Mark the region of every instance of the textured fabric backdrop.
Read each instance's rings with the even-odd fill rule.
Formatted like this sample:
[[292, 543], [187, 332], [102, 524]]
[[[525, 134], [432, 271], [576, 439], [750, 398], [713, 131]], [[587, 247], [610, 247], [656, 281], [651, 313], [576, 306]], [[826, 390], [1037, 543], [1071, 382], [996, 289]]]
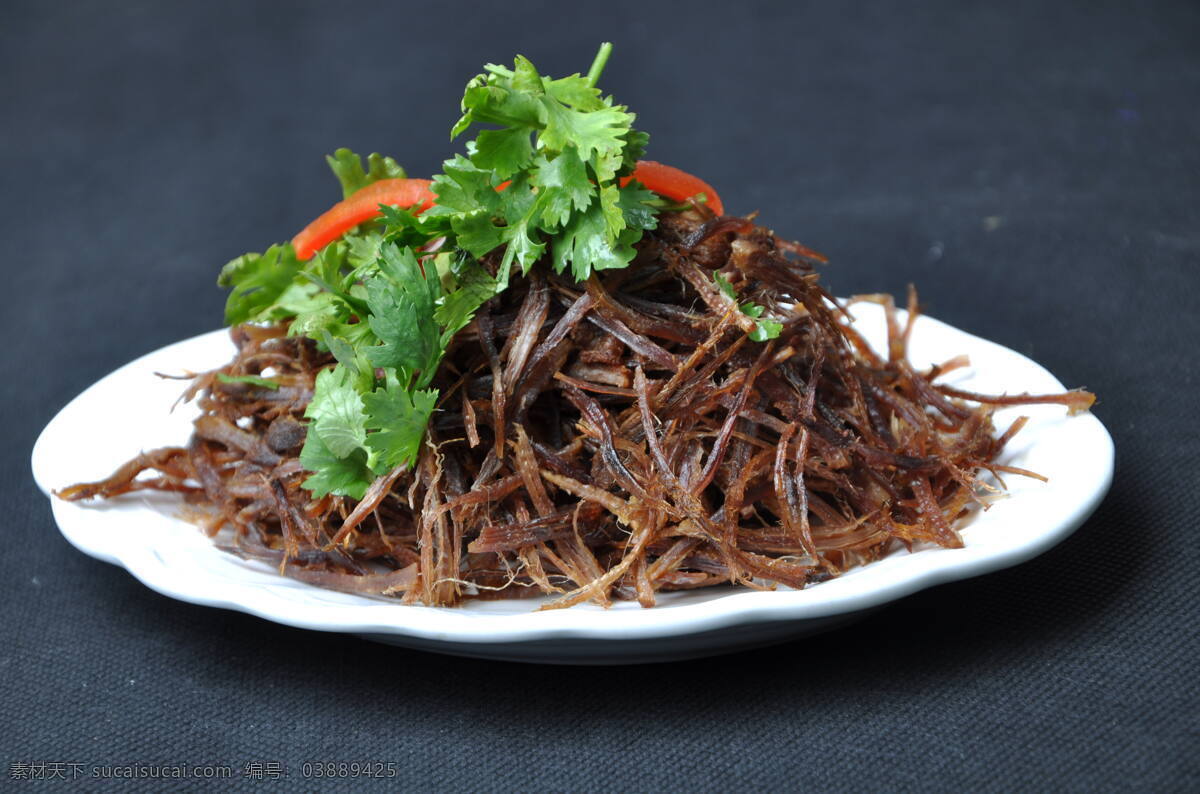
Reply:
[[[506, 3], [481, 12], [466, 4], [4, 3], [0, 11], [0, 184], [3, 456], [0, 483], [8, 513], [0, 565], [0, 758], [6, 765], [42, 761], [95, 764], [287, 762], [296, 786], [302, 760], [392, 760], [409, 788], [620, 790], [752, 788], [1166, 790], [1200, 787], [1197, 686], [1197, 341], [1200, 337], [1200, 9], [1194, 4], [931, 4], [591, 4], [583, 15], [566, 4]], [[62, 540], [29, 473], [28, 454], [38, 431], [65, 402], [100, 376], [147, 351], [218, 326], [223, 299], [213, 277], [227, 258], [289, 236], [337, 195], [321, 156], [339, 146], [393, 154], [415, 174], [430, 173], [452, 150], [447, 138], [463, 83], [483, 64], [523, 52], [552, 75], [586, 68], [599, 40], [618, 44], [602, 85], [638, 112], [655, 158], [704, 175], [734, 211], [762, 210], [763, 221], [833, 257], [823, 274], [835, 292], [900, 291], [915, 281], [932, 315], [1034, 357], [1069, 385], [1093, 388], [1117, 448], [1116, 484], [1094, 517], [1064, 544], [1018, 568], [920, 593], [836, 633], [723, 658], [625, 669], [542, 668], [441, 657], [296, 629], [159, 597], [121, 570], [80, 555]]]

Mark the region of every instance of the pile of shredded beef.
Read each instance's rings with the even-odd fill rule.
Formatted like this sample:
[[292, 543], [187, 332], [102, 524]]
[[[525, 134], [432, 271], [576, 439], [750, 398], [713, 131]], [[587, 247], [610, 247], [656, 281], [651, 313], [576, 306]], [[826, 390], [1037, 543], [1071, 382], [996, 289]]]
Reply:
[[[435, 379], [441, 399], [416, 466], [379, 478], [361, 501], [332, 496], [315, 500], [301, 485], [307, 475], [297, 457], [306, 435], [303, 417], [317, 373], [335, 362], [307, 339], [287, 336], [287, 326], [233, 328], [237, 357], [220, 371], [230, 376], [268, 374], [281, 388], [221, 382], [213, 371], [197, 378], [187, 393], [203, 409], [190, 444], [143, 453], [102, 482], [71, 486], [58, 495], [72, 501], [145, 489], [183, 492], [202, 513], [205, 530], [226, 550], [277, 565], [281, 573], [319, 586], [434, 605], [453, 605], [466, 599], [552, 595], [548, 608], [629, 598], [652, 607], [658, 592], [723, 585], [804, 587], [913, 544], [963, 545], [954, 525], [989, 486], [978, 479], [983, 472], [1033, 474], [994, 462], [1023, 419], [998, 433], [991, 416], [998, 405], [1050, 402], [1085, 411], [1095, 398], [1080, 390], [1057, 395], [992, 397], [962, 392], [936, 382], [965, 358], [918, 372], [906, 359], [906, 344], [918, 311], [913, 293], [902, 325], [888, 296], [874, 296], [888, 314], [888, 350], [876, 354], [848, 324], [849, 314], [821, 288], [812, 267], [822, 257], [742, 217], [713, 218], [699, 208], [663, 216], [627, 270], [603, 271], [581, 285], [538, 266], [485, 306], [453, 342]], [[756, 325], [714, 282], [714, 270], [734, 285], [740, 302], [753, 301], [784, 325], [778, 338], [758, 343], [747, 337]]]

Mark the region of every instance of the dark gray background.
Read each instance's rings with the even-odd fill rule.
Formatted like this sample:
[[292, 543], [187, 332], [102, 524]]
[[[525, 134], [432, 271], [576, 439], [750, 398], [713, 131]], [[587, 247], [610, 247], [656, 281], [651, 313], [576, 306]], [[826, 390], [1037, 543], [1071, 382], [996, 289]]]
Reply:
[[[1200, 290], [1200, 9], [1193, 3], [962, 4], [588, 4], [494, 4], [486, 11], [459, 4], [5, 3], [0, 8], [0, 235], [3, 244], [2, 359], [4, 537], [0, 581], [0, 761], [290, 763], [313, 759], [397, 761], [407, 787], [590, 789], [746, 788], [1173, 790], [1200, 786], [1196, 662], [1197, 536], [1196, 303]], [[898, 291], [914, 280], [933, 315], [1035, 357], [1069, 385], [1092, 388], [1119, 451], [1115, 487], [1093, 519], [1061, 546], [1022, 567], [915, 595], [848, 629], [774, 648], [688, 663], [621, 669], [540, 668], [439, 657], [278, 626], [251, 617], [178, 603], [151, 592], [123, 571], [82, 556], [61, 540], [26, 462], [37, 432], [72, 395], [136, 355], [218, 326], [223, 298], [212, 282], [220, 263], [289, 236], [338, 196], [321, 156], [339, 146], [389, 153], [424, 175], [452, 152], [447, 136], [463, 83], [483, 64], [523, 52], [553, 75], [586, 69], [599, 40], [618, 44], [602, 85], [638, 112], [655, 158], [704, 175], [735, 213], [761, 209], [763, 221], [833, 257], [825, 276], [836, 292]]]

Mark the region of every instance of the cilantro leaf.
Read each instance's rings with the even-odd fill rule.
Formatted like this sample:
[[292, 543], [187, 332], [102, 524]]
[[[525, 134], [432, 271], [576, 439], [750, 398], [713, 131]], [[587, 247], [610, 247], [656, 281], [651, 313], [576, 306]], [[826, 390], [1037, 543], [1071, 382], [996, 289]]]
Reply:
[[626, 228], [642, 231], [657, 229], [657, 212], [654, 205], [658, 198], [655, 194], [644, 187], [640, 182], [633, 181], [620, 189], [617, 204], [623, 215]]
[[418, 390], [410, 393], [400, 387], [390, 388], [385, 387], [366, 394], [363, 398], [367, 411], [366, 427], [377, 431], [367, 437], [367, 446], [375, 455], [377, 473], [382, 473], [400, 465], [410, 465], [416, 461], [425, 429], [435, 407], [438, 394], [437, 390]]
[[289, 288], [297, 290], [311, 290], [311, 296], [302, 301], [281, 301], [276, 305], [280, 310], [294, 314], [288, 334], [294, 336], [301, 335], [320, 340], [322, 332], [328, 332], [337, 327], [347, 323], [353, 311], [341, 298], [327, 291], [323, 291], [315, 284], [307, 283]]
[[374, 230], [364, 230], [362, 226], [347, 234], [344, 238], [346, 245], [345, 263], [356, 270], [368, 264], [372, 263], [377, 259], [379, 248], [383, 241], [383, 235]]
[[607, 233], [607, 224], [603, 208], [598, 203], [592, 205], [583, 213], [576, 213], [558, 236], [554, 237], [553, 252], [553, 266], [561, 273], [569, 267], [575, 280], [585, 281], [592, 271], [626, 267], [636, 254], [631, 243], [625, 244], [619, 239], [615, 240]]
[[299, 457], [301, 466], [313, 473], [301, 484], [318, 499], [330, 494], [345, 496], [355, 499], [362, 499], [374, 478], [368, 465], [366, 451], [359, 449], [344, 458], [334, 454], [311, 427]]
[[769, 339], [777, 338], [781, 332], [783, 327], [782, 323], [768, 318], [756, 319], [756, 329], [748, 335], [750, 339], [757, 342], [763, 342]]
[[273, 307], [277, 300], [294, 281], [301, 268], [291, 244], [272, 245], [264, 254], [248, 253], [236, 258], [225, 265], [219, 274], [218, 286], [231, 288], [225, 307], [225, 321], [229, 326], [256, 320]]
[[328, 330], [323, 330], [321, 336], [322, 341], [336, 360], [348, 370], [352, 376], [357, 376], [360, 372], [357, 359], [357, 355], [353, 345], [343, 338], [331, 335]]
[[484, 130], [478, 136], [475, 142], [475, 150], [472, 157], [473, 164], [482, 169], [490, 171], [499, 179], [506, 179], [525, 168], [533, 157], [533, 149], [528, 128], [516, 127], [499, 130]]
[[498, 283], [477, 261], [471, 259], [459, 267], [459, 272], [456, 276], [456, 288], [445, 295], [440, 299], [434, 313], [434, 319], [442, 328], [441, 345], [445, 347], [456, 332], [468, 325], [479, 307], [497, 293]]
[[326, 330], [322, 330], [321, 341], [335, 358], [341, 368], [345, 368], [360, 394], [373, 388], [375, 384], [375, 372], [366, 359], [363, 351], [368, 347], [367, 340], [363, 337], [356, 337], [352, 335], [335, 335]]
[[456, 155], [454, 159], [443, 162], [443, 172], [434, 177], [431, 188], [437, 198], [436, 206], [427, 211], [436, 214], [447, 214], [447, 211], [472, 212], [481, 209], [494, 210], [500, 205], [500, 199], [493, 187], [491, 172], [481, 169], [463, 155]]
[[731, 283], [718, 271], [713, 271], [713, 277], [714, 281], [722, 293], [732, 300], [737, 300], [737, 295]]
[[622, 153], [622, 164], [619, 174], [626, 175], [633, 172], [637, 163], [644, 155], [649, 138], [648, 134], [642, 131], [630, 128], [624, 135], [624, 147]]
[[451, 227], [455, 235], [458, 246], [474, 256], [482, 256], [495, 249], [505, 241], [504, 227], [498, 226], [494, 223], [490, 214], [485, 209], [457, 214], [451, 219]]
[[400, 245], [417, 248], [440, 236], [445, 236], [449, 229], [449, 220], [444, 213], [438, 214], [436, 206], [418, 216], [410, 209], [381, 205], [382, 219], [384, 234], [370, 237], [372, 247], [368, 248], [366, 243], [362, 244], [356, 249], [352, 247], [349, 261], [356, 266], [356, 272], [362, 272], [364, 268], [375, 263], [380, 255], [380, 249], [384, 242], [394, 242]]
[[407, 176], [406, 172], [394, 159], [375, 153], [370, 154], [367, 161], [369, 166], [364, 170], [360, 156], [346, 148], [340, 148], [332, 155], [327, 155], [326, 159], [331, 169], [341, 184], [343, 191], [343, 197], [347, 198], [364, 187], [382, 179], [403, 178]]
[[547, 123], [539, 138], [540, 144], [547, 149], [562, 151], [568, 146], [574, 146], [578, 151], [581, 159], [588, 160], [596, 156], [593, 161], [598, 179], [605, 181], [612, 179], [620, 162], [620, 153], [624, 144], [623, 137], [632, 124], [633, 115], [626, 112], [620, 107], [606, 107], [588, 112], [571, 109], [558, 102], [546, 102], [547, 114]]
[[530, 62], [522, 56], [517, 56], [514, 71], [488, 65], [484, 67], [490, 74], [479, 75], [468, 83], [462, 102], [463, 116], [451, 131], [451, 138], [455, 137], [474, 123], [490, 123], [502, 126], [519, 126], [539, 128], [545, 125], [545, 108], [541, 100], [542, 91], [539, 80], [530, 79], [530, 71], [536, 72]]
[[581, 112], [585, 112], [597, 110], [603, 107], [599, 89], [589, 82], [588, 78], [576, 74], [567, 77], [554, 80], [543, 78], [543, 88], [545, 92], [559, 102]]
[[560, 228], [569, 219], [572, 211], [584, 211], [593, 199], [593, 191], [589, 182], [585, 165], [575, 149], [571, 147], [562, 151], [556, 158], [548, 159], [543, 155], [537, 159], [531, 181], [539, 190], [539, 201], [542, 207], [541, 217], [546, 229]]
[[339, 241], [327, 246], [317, 253], [299, 272], [299, 277], [313, 284], [340, 299], [353, 312], [361, 316], [366, 313], [367, 307], [361, 295], [357, 294], [357, 274], [361, 267], [347, 273], [348, 258], [350, 247]]
[[303, 416], [312, 420], [311, 428], [332, 453], [342, 458], [348, 457], [354, 450], [364, 446], [366, 437], [364, 408], [361, 396], [355, 387], [353, 373], [342, 365], [321, 371], [316, 379], [313, 397]]
[[378, 263], [380, 273], [367, 280], [367, 305], [370, 311], [369, 325], [382, 344], [366, 349], [367, 360], [377, 367], [390, 367], [398, 370], [402, 381], [407, 382], [415, 372], [420, 372], [419, 388], [427, 385], [432, 378], [442, 352], [437, 324], [433, 321], [435, 304], [441, 292], [439, 279], [433, 267], [424, 272], [411, 250], [392, 243], [381, 246], [381, 256]]
[[510, 265], [515, 261], [521, 266], [523, 272], [527, 272], [541, 256], [546, 249], [545, 243], [539, 242], [535, 227], [529, 218], [523, 218], [505, 227], [501, 235], [506, 247], [505, 256], [501, 262], [506, 274]]

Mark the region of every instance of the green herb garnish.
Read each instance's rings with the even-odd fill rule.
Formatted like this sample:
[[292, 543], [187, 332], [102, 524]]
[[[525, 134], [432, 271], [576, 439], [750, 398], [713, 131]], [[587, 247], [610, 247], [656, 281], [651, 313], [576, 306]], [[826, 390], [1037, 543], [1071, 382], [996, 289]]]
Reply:
[[483, 129], [467, 147], [467, 153], [446, 161], [432, 185], [439, 200], [426, 216], [447, 218], [460, 246], [477, 257], [505, 245], [501, 274], [506, 279], [509, 265], [515, 261], [525, 273], [548, 249], [555, 269], [583, 281], [595, 270], [626, 267], [635, 254], [633, 247], [645, 230], [655, 228], [654, 195], [635, 183], [620, 187], [620, 177], [631, 174], [649, 136], [633, 129], [634, 114], [601, 94], [596, 84], [612, 46], [604, 44], [586, 78], [577, 74], [557, 80], [541, 76], [529, 60], [518, 55], [512, 69], [491, 65], [468, 83], [462, 102], [463, 114], [450, 135], [455, 137], [475, 124], [493, 124], [499, 129]]
[[280, 386], [279, 382], [258, 376], [250, 375], [233, 376], [222, 373], [218, 373], [215, 378], [220, 382], [230, 384], [245, 384], [267, 389], [272, 390], [278, 390]]
[[[755, 328], [748, 335], [751, 340], [758, 342], [762, 342], [778, 337], [782, 330], [782, 323], [768, 317], [763, 317], [764, 307], [751, 301], [738, 304], [741, 313], [755, 320]], [[736, 303], [739, 298], [732, 284], [718, 271], [713, 271], [713, 278], [720, 291]]]
[[[649, 137], [633, 128], [634, 115], [596, 88], [612, 46], [604, 43], [587, 74], [554, 79], [541, 75], [527, 58], [518, 55], [511, 68], [489, 64], [465, 86], [461, 117], [450, 132], [452, 139], [473, 127], [481, 127], [462, 153], [446, 161], [431, 185], [437, 203], [422, 212], [383, 205], [381, 217], [361, 224], [301, 262], [289, 243], [237, 258], [224, 267], [218, 283], [231, 289], [225, 313], [227, 323], [291, 321], [290, 334], [309, 336], [338, 360], [336, 366], [319, 374], [306, 416], [311, 422], [300, 462], [314, 473], [303, 484], [316, 496], [335, 494], [360, 498], [374, 478], [415, 462], [439, 393], [430, 384], [452, 335], [470, 323], [479, 306], [505, 289], [514, 266], [524, 273], [545, 256], [555, 270], [582, 281], [596, 271], [628, 266], [643, 232], [656, 227], [658, 211], [675, 205], [629, 179]], [[404, 178], [404, 170], [393, 160], [373, 153], [366, 161], [342, 148], [327, 159], [347, 198], [382, 179]], [[438, 255], [419, 254], [417, 250], [436, 238], [446, 238]]]

